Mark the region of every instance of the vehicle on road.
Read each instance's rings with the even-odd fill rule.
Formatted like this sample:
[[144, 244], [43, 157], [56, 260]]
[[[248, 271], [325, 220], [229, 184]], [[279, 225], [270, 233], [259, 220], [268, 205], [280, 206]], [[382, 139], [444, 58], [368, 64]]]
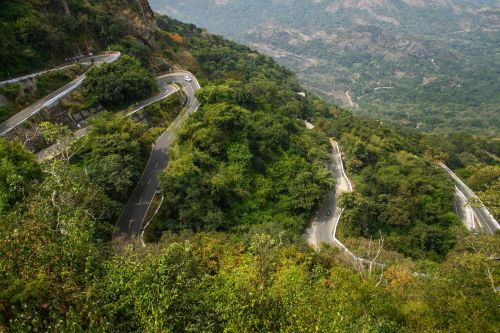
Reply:
[[184, 77], [185, 81], [190, 82], [192, 81], [191, 77], [187, 75], [185, 76]]

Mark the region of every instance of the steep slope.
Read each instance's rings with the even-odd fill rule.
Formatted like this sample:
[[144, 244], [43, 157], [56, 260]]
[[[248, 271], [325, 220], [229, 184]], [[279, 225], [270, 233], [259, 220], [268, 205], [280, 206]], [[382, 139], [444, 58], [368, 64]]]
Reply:
[[50, 68], [72, 57], [105, 49], [116, 43], [123, 42], [123, 38], [128, 36], [137, 39], [137, 43], [153, 46], [155, 29], [153, 22], [154, 14], [146, 0], [129, 0], [123, 1], [115, 0], [103, 2], [72, 0], [36, 1], [26, 1], [16, 0], [2, 3], [2, 10], [0, 14], [0, 61], [2, 65], [0, 69], [0, 79], [10, 77], [29, 72], [35, 69]]
[[[128, 91], [137, 80], [121, 80], [133, 72], [168, 71], [169, 66], [192, 70], [203, 86], [197, 95], [203, 105], [182, 125], [172, 151], [168, 151], [170, 163], [162, 178], [162, 192], [167, 203], [159, 214], [155, 230], [162, 239], [145, 247], [132, 241], [106, 238], [130, 186], [138, 179], [152, 143], [181, 109], [181, 100], [168, 100], [145, 107], [143, 115], [167, 121], [161, 127], [145, 129], [146, 125], [120, 113], [104, 113], [94, 119], [90, 133], [69, 147], [64, 157], [39, 164], [20, 142], [0, 139], [0, 331], [25, 332], [317, 332], [462, 332], [491, 332], [497, 329], [499, 261], [491, 260], [497, 253], [499, 237], [468, 237], [462, 240], [452, 229], [459, 226], [451, 211], [452, 186], [432, 163], [432, 153], [444, 155], [436, 144], [424, 145], [422, 135], [409, 131], [399, 131], [376, 122], [356, 117], [302, 91], [293, 74], [261, 54], [190, 25], [165, 17], [157, 17], [153, 47], [130, 34], [133, 26], [150, 26], [138, 2], [122, 1], [116, 9], [136, 13], [117, 45], [123, 51], [119, 61], [91, 70], [92, 81], [102, 88], [117, 88], [93, 96], [111, 109], [115, 103], [136, 102]], [[381, 257], [387, 264], [385, 270], [366, 268], [328, 247], [317, 253], [303, 242], [299, 232], [332, 185], [323, 167], [329, 159], [328, 136], [340, 139], [355, 187], [354, 197], [344, 199], [350, 224], [365, 236], [378, 229], [388, 233]], [[468, 160], [499, 153], [469, 137], [467, 149], [482, 150], [482, 155], [464, 154]], [[65, 137], [70, 129], [45, 122], [49, 137]], [[408, 259], [395, 252], [401, 245], [411, 247]], [[302, 119], [311, 119], [316, 129], [306, 130]], [[88, 4], [105, 8], [110, 2], [92, 0]], [[112, 13], [103, 12], [102, 21], [112, 22]], [[57, 1], [17, 2], [26, 5]], [[453, 147], [453, 156], [466, 149]], [[443, 145], [444, 137], [430, 137]], [[45, 53], [57, 60], [56, 51]], [[370, 245], [363, 250], [373, 256]], [[482, 175], [475, 180], [483, 186]]]

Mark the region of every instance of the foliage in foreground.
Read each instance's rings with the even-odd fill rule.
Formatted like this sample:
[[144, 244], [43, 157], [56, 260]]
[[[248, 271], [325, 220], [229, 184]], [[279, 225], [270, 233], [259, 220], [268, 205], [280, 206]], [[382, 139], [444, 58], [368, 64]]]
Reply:
[[[487, 258], [499, 247], [497, 236], [470, 237], [462, 241], [462, 248], [449, 256], [445, 262], [419, 275], [413, 274], [414, 267], [403, 264], [386, 267], [384, 271], [355, 270], [351, 263], [334, 249], [325, 249], [320, 253], [314, 252], [299, 239], [277, 227], [252, 229], [248, 234], [234, 235], [215, 233], [181, 234], [165, 234], [161, 242], [145, 249], [133, 243], [115, 242], [114, 248], [94, 241], [95, 226], [89, 213], [105, 212], [107, 207], [95, 205], [95, 196], [102, 192], [84, 186], [80, 175], [72, 190], [54, 204], [64, 204], [58, 208], [43, 196], [28, 203], [31, 213], [14, 212], [0, 228], [2, 256], [0, 260], [0, 305], [0, 324], [15, 331], [31, 330], [38, 331], [93, 330], [111, 332], [131, 332], [154, 331], [177, 332], [190, 331], [215, 332], [225, 330], [229, 332], [292, 331], [395, 332], [491, 332], [495, 330], [498, 296], [492, 288], [498, 281], [498, 263]], [[63, 175], [68, 171], [56, 171], [42, 187], [42, 191], [60, 188], [53, 180], [71, 179]], [[32, 242], [31, 233], [36, 233], [38, 241]], [[50, 209], [43, 214], [41, 208]]]
[[27, 191], [32, 181], [38, 179], [41, 175], [41, 170], [33, 155], [26, 151], [18, 141], [9, 141], [4, 138], [0, 138], [0, 214], [5, 212], [17, 201], [21, 199]]

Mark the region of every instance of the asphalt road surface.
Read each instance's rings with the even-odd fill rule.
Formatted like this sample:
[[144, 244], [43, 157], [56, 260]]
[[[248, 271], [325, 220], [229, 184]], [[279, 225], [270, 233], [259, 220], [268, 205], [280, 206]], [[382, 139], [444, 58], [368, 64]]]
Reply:
[[[471, 207], [474, 217], [474, 223], [478, 223], [483, 232], [494, 234], [493, 233], [500, 229], [500, 225], [484, 205], [481, 205], [481, 207]], [[468, 200], [472, 199], [473, 200], [480, 202], [477, 196], [456, 174], [443, 163], [438, 163], [448, 174], [455, 182], [457, 193], [459, 196], [463, 195]]]
[[312, 223], [310, 228], [306, 232], [306, 238], [311, 245], [317, 249], [320, 249], [322, 243], [333, 245], [339, 245], [339, 243], [335, 236], [336, 228], [343, 210], [336, 205], [337, 198], [343, 193], [352, 191], [352, 187], [343, 169], [343, 164], [338, 143], [331, 139], [332, 149], [333, 147], [332, 159], [328, 166], [335, 180], [335, 191], [329, 192], [323, 205], [317, 213], [315, 218]]
[[383, 266], [382, 264], [370, 261], [366, 259], [359, 257], [354, 254], [341, 242], [336, 237], [336, 233], [337, 227], [344, 210], [336, 205], [338, 197], [343, 193], [353, 191], [352, 184], [345, 173], [340, 148], [336, 140], [330, 139], [333, 150], [331, 163], [328, 166], [336, 182], [335, 191], [328, 193], [323, 205], [317, 213], [311, 225], [306, 231], [305, 237], [310, 245], [319, 250], [323, 243], [339, 247], [347, 255], [355, 261], [364, 264], [372, 264], [376, 266]]
[[[159, 178], [161, 174], [165, 169], [168, 163], [168, 149], [173, 142], [175, 130], [179, 128], [181, 124], [189, 115], [197, 110], [199, 106], [199, 102], [195, 99], [195, 93], [200, 87], [195, 77], [191, 73], [178, 73], [170, 74], [160, 77], [168, 82], [176, 82], [181, 84], [188, 97], [187, 104], [184, 111], [175, 119], [169, 127], [157, 140], [153, 148], [147, 165], [137, 185], [127, 203], [116, 225], [121, 232], [129, 236], [135, 236], [139, 235], [147, 212], [156, 192], [159, 188], [160, 182]], [[191, 78], [190, 82], [186, 81], [184, 77], [186, 74]]]
[[[180, 89], [169, 84], [168, 79], [163, 76], [156, 79], [157, 80], [160, 92], [156, 95], [149, 98], [139, 103], [132, 108], [125, 116], [130, 116], [146, 107], [147, 106], [167, 97], [173, 94]], [[40, 162], [45, 160], [50, 159], [59, 154], [63, 148], [73, 140], [84, 136], [88, 133], [92, 126], [87, 126], [75, 132], [73, 137], [67, 142], [64, 142], [50, 146], [37, 153], [37, 160]]]
[[[87, 75], [83, 74], [45, 97], [41, 99], [32, 105], [24, 109], [7, 120], [0, 124], [0, 135], [4, 135], [22, 123], [45, 107], [50, 106], [58, 102], [58, 100], [80, 86]], [[90, 59], [93, 58], [95, 66], [104, 63], [113, 62], [120, 56], [120, 52], [113, 52], [113, 53], [80, 59], [80, 63], [90, 63]], [[7, 81], [17, 82], [24, 80], [44, 73], [44, 71]]]
[[457, 186], [455, 186], [455, 191], [454, 195], [455, 199], [454, 204], [454, 210], [461, 221], [468, 230], [475, 230], [481, 227], [476, 221], [473, 209], [468, 203], [466, 196], [459, 190]]

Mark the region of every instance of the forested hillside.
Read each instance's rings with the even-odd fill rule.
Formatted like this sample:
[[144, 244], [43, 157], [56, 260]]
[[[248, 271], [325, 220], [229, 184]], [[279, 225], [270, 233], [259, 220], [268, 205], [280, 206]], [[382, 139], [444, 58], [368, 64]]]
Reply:
[[455, 130], [470, 131], [479, 134], [496, 134], [500, 133], [499, 112], [499, 45], [500, 10], [498, 1], [478, 1], [458, 0], [442, 1], [380, 0], [376, 1], [342, 0], [315, 1], [311, 0], [268, 1], [260, 0], [250, 2], [242, 0], [227, 1], [209, 0], [152, 0], [154, 10], [207, 28], [211, 31], [234, 39], [273, 56], [278, 62], [297, 72], [300, 82], [313, 92], [326, 99], [353, 109], [358, 114], [426, 131], [449, 132]]
[[[50, 42], [37, 43], [16, 33], [0, 34], [19, 46], [8, 51], [31, 50], [29, 59], [13, 52], [9, 72], [24, 73], [59, 64], [76, 51], [99, 53], [109, 47], [122, 53], [117, 61], [90, 69], [82, 87], [61, 104], [68, 110], [100, 109], [99, 113], [88, 120], [87, 135], [76, 137], [77, 129], [46, 121], [21, 127], [37, 127], [47, 145], [57, 143], [58, 155], [41, 163], [29, 149], [35, 150], [25, 137], [0, 138], [0, 331], [107, 332], [236, 332], [289, 331], [324, 332], [495, 332], [498, 328], [497, 312], [499, 271], [498, 262], [499, 235], [470, 235], [453, 213], [453, 185], [433, 162], [439, 159], [462, 171], [473, 187], [495, 202], [499, 191], [490, 191], [497, 181], [498, 147], [468, 136], [474, 146], [460, 144], [460, 138], [424, 135], [355, 116], [302, 90], [294, 74], [266, 56], [191, 25], [149, 12], [147, 1], [19, 1], [9, 2], [0, 16], [1, 29], [20, 29], [25, 21], [38, 23], [66, 41], [67, 53]], [[169, 166], [160, 174], [163, 203], [146, 231], [145, 242], [120, 236], [114, 225], [144, 169], [152, 144], [183, 111], [185, 96], [181, 91], [142, 110], [148, 123], [122, 113], [160, 89], [154, 77], [174, 69], [190, 70], [203, 86], [196, 94], [202, 106], [184, 122], [169, 153]], [[326, 165], [331, 157], [330, 137], [336, 138], [345, 150], [346, 170], [353, 179], [356, 190], [341, 200], [345, 210], [343, 236], [362, 244], [384, 238], [381, 258], [385, 265], [364, 266], [329, 245], [317, 252], [305, 242], [302, 233], [334, 184]], [[303, 126], [306, 118], [316, 125], [312, 130]], [[359, 246], [370, 256], [375, 249]], [[77, 21], [79, 29], [66, 29]]]
[[102, 2], [65, 0], [47, 1], [33, 1], [16, 0], [3, 2], [0, 17], [2, 23], [0, 27], [0, 60], [2, 64], [0, 71], [0, 79], [44, 68], [50, 68], [61, 63], [68, 58], [106, 49], [114, 43], [151, 46], [154, 42], [154, 37], [152, 24], [153, 14], [147, 1], [123, 1], [115, 0]]

